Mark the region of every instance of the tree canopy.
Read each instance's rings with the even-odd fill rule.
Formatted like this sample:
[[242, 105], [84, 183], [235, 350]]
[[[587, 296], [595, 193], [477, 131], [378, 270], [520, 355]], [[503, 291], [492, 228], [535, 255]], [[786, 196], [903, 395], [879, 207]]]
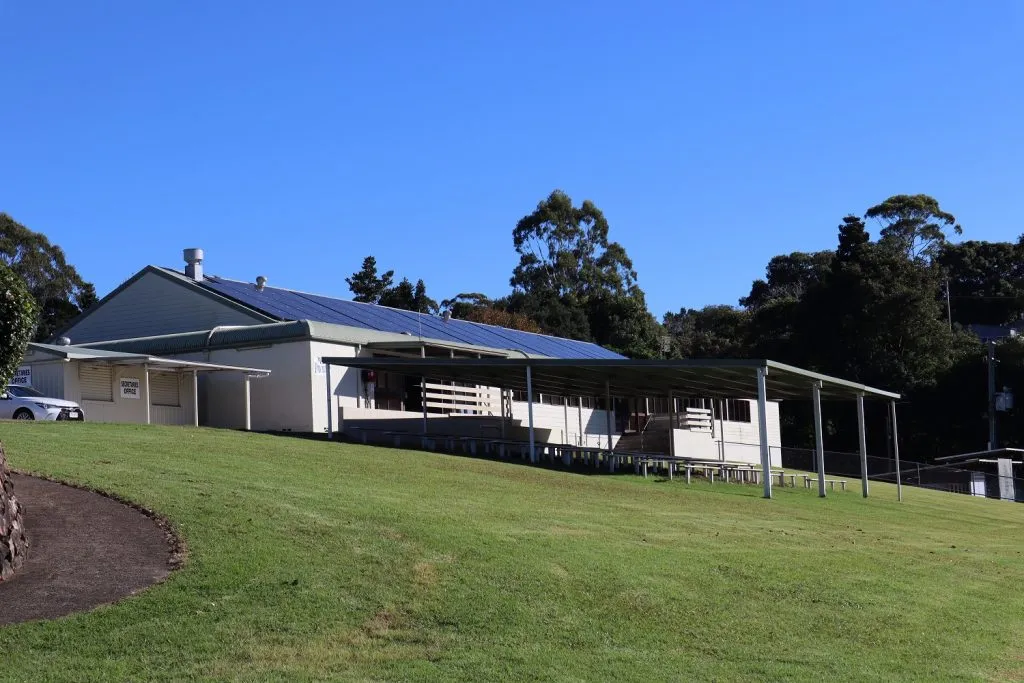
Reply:
[[4, 387], [11, 378], [25, 354], [26, 346], [34, 331], [37, 321], [37, 309], [36, 304], [23, 280], [11, 269], [0, 263], [0, 387]]
[[880, 235], [882, 243], [887, 243], [904, 252], [909, 258], [921, 258], [929, 260], [937, 254], [942, 245], [946, 243], [946, 229], [951, 229], [958, 235], [962, 234], [962, 229], [953, 215], [941, 209], [937, 200], [927, 195], [895, 195], [868, 209], [864, 217], [877, 219], [883, 225]]
[[520, 258], [510, 280], [513, 291], [509, 301], [512, 310], [523, 314], [536, 321], [545, 332], [559, 336], [595, 342], [631, 357], [647, 358], [662, 354], [662, 333], [658, 324], [648, 310], [644, 294], [637, 284], [637, 274], [625, 249], [621, 244], [609, 240], [609, 224], [601, 210], [588, 199], [577, 207], [564, 191], [555, 190], [537, 205], [535, 210], [518, 221], [513, 231], [513, 245]]
[[966, 241], [958, 244], [944, 244], [938, 252], [935, 262], [945, 279], [944, 288], [948, 283], [952, 321], [961, 325], [978, 324], [1001, 325], [1020, 321], [1024, 315], [1024, 246], [1020, 243]]
[[392, 286], [394, 271], [390, 270], [378, 276], [376, 260], [372, 255], [364, 259], [361, 269], [345, 280], [354, 296], [353, 301], [378, 304], [381, 299]]
[[397, 285], [393, 285], [394, 271], [390, 270], [378, 275], [376, 259], [371, 255], [363, 260], [362, 268], [346, 279], [355, 301], [376, 304], [400, 309], [432, 314], [439, 313], [439, 304], [426, 294], [426, 285], [422, 279], [418, 280], [415, 285], [407, 278], [403, 278]]
[[437, 314], [439, 310], [438, 302], [426, 295], [426, 287], [422, 278], [414, 285], [405, 277], [399, 284], [386, 290], [381, 297], [378, 303], [384, 306], [423, 313]]
[[45, 235], [33, 231], [13, 219], [10, 215], [0, 212], [0, 263], [8, 267], [23, 280], [36, 303], [39, 318], [35, 333], [35, 340], [45, 340], [76, 316], [98, 301], [94, 286], [83, 280], [75, 268], [67, 262], [63, 251], [59, 246], [51, 244]]

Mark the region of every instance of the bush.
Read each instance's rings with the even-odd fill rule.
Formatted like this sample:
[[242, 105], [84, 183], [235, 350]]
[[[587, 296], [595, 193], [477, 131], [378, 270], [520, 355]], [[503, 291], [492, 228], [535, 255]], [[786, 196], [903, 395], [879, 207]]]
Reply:
[[34, 332], [37, 322], [37, 307], [23, 280], [7, 267], [0, 263], [0, 387], [5, 386], [14, 373], [25, 354], [27, 344]]

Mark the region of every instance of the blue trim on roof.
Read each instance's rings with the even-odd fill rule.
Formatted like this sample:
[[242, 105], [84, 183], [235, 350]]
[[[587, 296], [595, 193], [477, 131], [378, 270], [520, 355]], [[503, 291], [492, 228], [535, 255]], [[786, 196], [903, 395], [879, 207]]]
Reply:
[[515, 330], [463, 320], [447, 320], [426, 314], [271, 287], [258, 291], [255, 285], [208, 275], [200, 284], [217, 293], [279, 320], [309, 320], [445, 341], [505, 350], [514, 349], [533, 355], [541, 355], [553, 358], [594, 359], [621, 359], [625, 357], [592, 343]]

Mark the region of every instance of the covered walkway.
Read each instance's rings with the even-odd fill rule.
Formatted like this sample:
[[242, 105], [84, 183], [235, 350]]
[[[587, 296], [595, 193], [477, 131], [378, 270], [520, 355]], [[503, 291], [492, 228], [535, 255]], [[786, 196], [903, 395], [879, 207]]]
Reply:
[[[567, 396], [603, 397], [609, 407], [613, 398], [630, 399], [637, 396], [668, 398], [671, 422], [676, 397], [756, 400], [760, 432], [761, 480], [766, 498], [772, 497], [772, 475], [765, 415], [768, 400], [811, 400], [813, 404], [819, 496], [826, 496], [826, 486], [820, 400], [847, 400], [855, 403], [858, 417], [862, 488], [863, 496], [868, 496], [866, 431], [864, 413], [864, 400], [884, 400], [890, 403], [889, 418], [894, 437], [898, 496], [902, 500], [895, 407], [899, 394], [768, 360], [752, 359], [728, 360], [693, 359], [677, 360], [621, 360], [466, 358], [323, 358], [326, 365], [392, 372], [439, 381], [453, 381], [525, 393], [529, 407], [529, 456], [531, 462], [537, 462], [538, 449], [534, 433], [533, 409], [535, 392]], [[609, 410], [607, 429], [610, 444], [614, 427]], [[614, 466], [615, 458], [608, 457], [609, 466]], [[428, 429], [424, 413], [424, 435]]]
[[[103, 402], [110, 404], [109, 417], [117, 418], [109, 421], [136, 421], [125, 416], [135, 416], [135, 410], [130, 413], [118, 407], [119, 398], [126, 395], [143, 408], [139, 421], [150, 425], [153, 421], [154, 400], [155, 392], [152, 379], [157, 373], [189, 378], [188, 387], [191, 395], [187, 397], [191, 413], [189, 420], [195, 426], [200, 426], [199, 387], [199, 375], [207, 373], [235, 373], [243, 378], [243, 400], [244, 427], [246, 431], [251, 430], [251, 401], [250, 380], [270, 376], [270, 370], [162, 357], [144, 354], [105, 350], [81, 346], [29, 343], [29, 353], [24, 362], [27, 366], [38, 366], [37, 374], [45, 376], [44, 367], [47, 363], [59, 365], [73, 363], [90, 366], [101, 366], [113, 368], [132, 368], [132, 378], [118, 377], [103, 378], [108, 385], [117, 380], [117, 392], [109, 385], [110, 397]], [[61, 375], [55, 382], [63, 396], [67, 390]], [[76, 397], [69, 400], [89, 400], [82, 397]]]

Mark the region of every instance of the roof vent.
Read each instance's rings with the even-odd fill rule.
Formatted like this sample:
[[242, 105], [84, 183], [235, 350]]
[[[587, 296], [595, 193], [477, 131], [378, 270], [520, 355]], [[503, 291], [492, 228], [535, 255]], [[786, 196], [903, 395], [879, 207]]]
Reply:
[[63, 337], [58, 338], [56, 342], [57, 346], [70, 346], [71, 342], [70, 338], [66, 336], [61, 336]]
[[260, 275], [256, 277], [256, 287], [257, 291], [263, 291], [266, 285], [267, 279], [265, 276]]
[[446, 323], [447, 322], [451, 319], [452, 315], [450, 310], [445, 310], [443, 313], [443, 319]]
[[183, 250], [183, 256], [186, 263], [185, 274], [188, 277], [196, 281], [203, 281], [203, 262], [204, 254], [202, 249], [198, 248], [187, 248]]

